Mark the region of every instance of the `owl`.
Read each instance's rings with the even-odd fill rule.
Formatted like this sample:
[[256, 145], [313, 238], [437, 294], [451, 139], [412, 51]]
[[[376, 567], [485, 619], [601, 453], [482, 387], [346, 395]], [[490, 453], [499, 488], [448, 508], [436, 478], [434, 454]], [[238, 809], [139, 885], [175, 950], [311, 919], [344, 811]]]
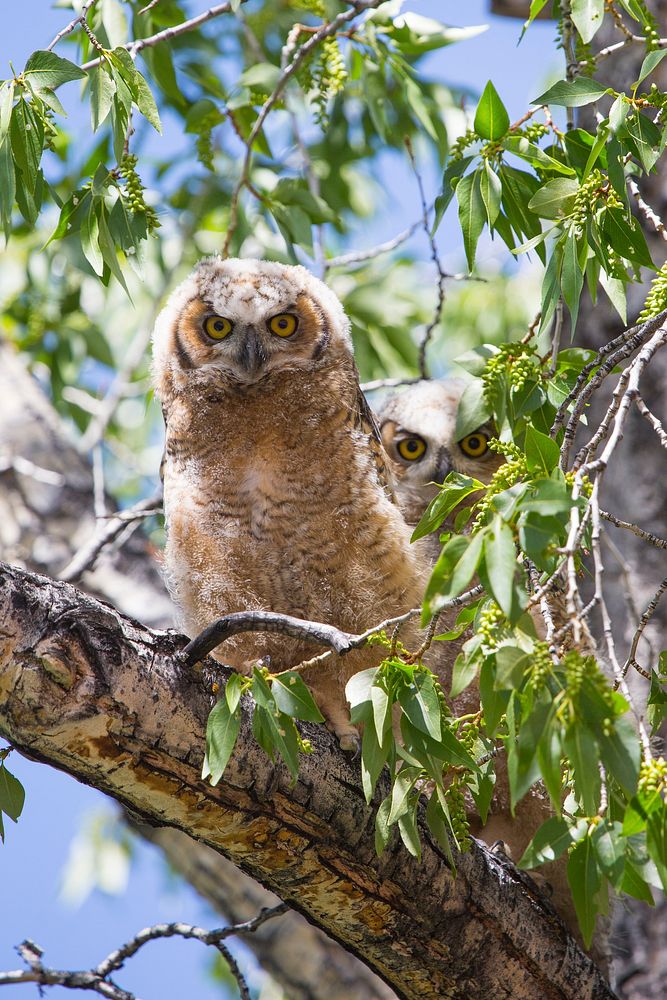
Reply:
[[487, 483], [503, 461], [503, 457], [489, 451], [488, 444], [493, 429], [487, 424], [458, 439], [456, 433], [457, 409], [466, 384], [462, 379], [424, 380], [387, 399], [378, 414], [383, 443], [392, 461], [397, 495], [407, 521], [411, 524], [418, 523], [428, 503], [438, 494], [438, 487], [452, 470]]
[[[488, 449], [488, 441], [494, 431], [488, 423], [459, 439], [456, 434], [457, 410], [466, 382], [448, 377], [440, 381], [422, 381], [389, 398], [379, 411], [381, 435], [393, 469], [395, 489], [407, 521], [413, 526], [417, 523], [448, 473], [453, 470], [487, 483], [505, 459]], [[533, 786], [512, 811], [505, 756], [501, 753], [497, 760], [494, 798], [486, 824], [482, 825], [471, 801], [469, 810], [470, 832], [488, 845], [501, 844], [510, 856], [518, 861], [535, 832], [553, 813], [549, 798], [541, 784]], [[553, 904], [574, 936], [582, 943], [567, 877], [567, 855], [554, 863], [532, 873], [540, 884], [547, 882]], [[455, 642], [436, 642], [432, 648], [430, 666], [438, 675], [446, 690], [451, 682], [451, 668], [461, 645]], [[480, 705], [479, 688], [475, 682], [454, 700], [453, 707], [457, 715], [478, 712]], [[607, 927], [600, 921], [590, 953], [604, 970], [608, 970]], [[415, 545], [427, 564], [432, 564], [440, 553], [439, 530]], [[439, 619], [442, 631], [452, 628], [457, 614], [450, 612]], [[536, 611], [533, 618], [537, 633], [544, 636], [542, 617]], [[587, 632], [584, 653], [591, 652], [592, 639]], [[552, 609], [557, 625], [559, 605], [557, 601]]]
[[[410, 533], [386, 480], [380, 434], [359, 387], [347, 317], [334, 293], [302, 267], [264, 261], [214, 258], [203, 259], [172, 295], [155, 323], [153, 381], [165, 415], [164, 503], [167, 533], [165, 564], [167, 580], [185, 632], [191, 637], [223, 614], [247, 610], [271, 611], [331, 624], [353, 633], [419, 605], [428, 571], [410, 545]], [[358, 735], [349, 720], [343, 685], [351, 675], [382, 660], [380, 649], [358, 650], [303, 673], [325, 717], [345, 748], [356, 745]], [[240, 672], [248, 672], [258, 660], [268, 658], [273, 672], [297, 665], [318, 652], [312, 645], [283, 635], [246, 633], [229, 640], [214, 655]]]

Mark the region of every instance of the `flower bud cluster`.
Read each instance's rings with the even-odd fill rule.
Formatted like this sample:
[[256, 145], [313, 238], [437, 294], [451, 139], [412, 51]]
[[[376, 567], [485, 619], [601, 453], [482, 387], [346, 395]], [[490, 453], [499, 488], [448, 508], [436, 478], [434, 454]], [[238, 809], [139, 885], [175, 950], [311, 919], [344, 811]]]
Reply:
[[641, 312], [637, 321], [642, 322], [658, 314], [667, 308], [667, 261], [665, 261], [653, 279], [648, 294]]
[[663, 757], [660, 757], [655, 759], [651, 758], [643, 762], [640, 769], [638, 784], [638, 790], [642, 795], [649, 796], [657, 794], [664, 796], [667, 791], [667, 763]]
[[130, 209], [134, 213], [140, 213], [144, 214], [148, 231], [152, 232], [160, 226], [155, 210], [146, 204], [144, 197], [144, 189], [140, 178], [136, 170], [137, 157], [127, 152], [122, 158], [118, 168], [119, 172], [125, 183], [125, 197]]
[[445, 797], [450, 815], [452, 830], [462, 852], [469, 850], [471, 845], [464, 790], [465, 786], [461, 778], [457, 774], [445, 791]]

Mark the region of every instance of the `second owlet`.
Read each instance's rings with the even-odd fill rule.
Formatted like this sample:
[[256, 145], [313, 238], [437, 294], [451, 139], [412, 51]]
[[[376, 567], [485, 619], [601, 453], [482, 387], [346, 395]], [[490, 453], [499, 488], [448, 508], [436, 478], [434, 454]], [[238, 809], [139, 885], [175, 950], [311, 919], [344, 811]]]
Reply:
[[[154, 338], [154, 382], [166, 419], [164, 502], [167, 529], [166, 576], [186, 633], [194, 635], [223, 614], [246, 610], [272, 611], [330, 624], [353, 633], [419, 605], [427, 572], [409, 543], [410, 532], [384, 480], [383, 451], [374, 420], [359, 388], [347, 317], [334, 293], [302, 267], [252, 260], [208, 258], [174, 291], [156, 323]], [[359, 650], [308, 671], [305, 678], [329, 724], [346, 746], [357, 740], [344, 699], [344, 684], [350, 675], [379, 662], [383, 654], [377, 647]], [[284, 635], [247, 633], [230, 639], [213, 656], [243, 672], [268, 655], [273, 672], [292, 667], [318, 653], [316, 647]]]
[[[486, 425], [457, 440], [456, 427], [457, 410], [466, 382], [452, 378], [439, 381], [423, 381], [388, 399], [379, 413], [382, 438], [393, 464], [394, 486], [408, 523], [415, 526], [449, 471], [456, 471], [487, 483], [505, 459], [488, 449], [488, 440], [493, 434], [492, 426]], [[471, 808], [469, 817], [471, 832], [489, 845], [501, 842], [518, 861], [530, 840], [545, 820], [553, 815], [551, 803], [541, 784], [534, 785], [512, 811], [505, 756], [501, 753], [496, 764], [496, 786], [487, 822], [482, 826], [475, 810]], [[572, 933], [583, 946], [567, 878], [567, 859], [566, 855], [554, 863], [539, 868], [532, 874], [541, 881], [547, 880], [551, 888], [552, 902]], [[459, 643], [441, 642], [434, 645], [431, 666], [447, 690], [450, 684], [453, 661], [460, 648]], [[479, 686], [475, 681], [453, 701], [456, 714], [473, 713], [480, 709]], [[605, 924], [600, 921], [591, 950], [594, 959], [606, 970], [608, 962]], [[435, 561], [441, 550], [439, 539], [440, 531], [435, 531], [415, 546], [427, 563]], [[440, 623], [443, 631], [453, 626], [457, 613], [451, 612], [441, 616]], [[542, 624], [540, 616], [534, 613], [534, 622], [539, 635]], [[552, 609], [558, 622], [558, 606]]]

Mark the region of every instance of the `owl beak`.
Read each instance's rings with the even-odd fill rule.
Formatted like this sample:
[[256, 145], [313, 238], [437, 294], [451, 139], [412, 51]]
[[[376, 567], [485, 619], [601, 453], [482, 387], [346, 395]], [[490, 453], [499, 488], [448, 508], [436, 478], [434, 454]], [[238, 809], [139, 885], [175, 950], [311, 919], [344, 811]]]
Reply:
[[451, 457], [447, 449], [443, 447], [439, 452], [436, 465], [436, 473], [435, 480], [438, 484], [442, 483], [452, 469], [453, 467]]
[[249, 376], [256, 376], [266, 363], [267, 357], [265, 349], [261, 339], [257, 332], [253, 329], [248, 329], [245, 334], [239, 353], [238, 360], [240, 365]]

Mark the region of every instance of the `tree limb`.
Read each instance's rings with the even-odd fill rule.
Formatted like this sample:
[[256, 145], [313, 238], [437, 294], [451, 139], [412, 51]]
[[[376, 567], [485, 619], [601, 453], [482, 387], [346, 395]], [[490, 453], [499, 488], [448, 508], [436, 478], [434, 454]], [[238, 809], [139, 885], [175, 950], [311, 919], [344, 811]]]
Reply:
[[[529, 880], [508, 863], [478, 847], [459, 857], [457, 878], [453, 878], [446, 857], [421, 823], [424, 855], [420, 864], [395, 842], [379, 860], [374, 853], [373, 808], [365, 804], [357, 770], [322, 727], [304, 726], [316, 751], [303, 759], [299, 780], [293, 786], [283, 766], [274, 767], [251, 736], [249, 705], [245, 703], [239, 743], [223, 780], [215, 789], [200, 780], [206, 720], [212, 703], [209, 672], [185, 670], [174, 656], [184, 639], [171, 633], [151, 631], [70, 587], [11, 567], [0, 568], [0, 732], [26, 755], [54, 766], [115, 797], [149, 823], [178, 827], [224, 854], [358, 955], [404, 998], [450, 997], [454, 1000], [490, 1000], [509, 993], [516, 1000], [602, 1000], [613, 996], [597, 969], [568, 936], [560, 921]], [[226, 669], [216, 664], [216, 677]]]

